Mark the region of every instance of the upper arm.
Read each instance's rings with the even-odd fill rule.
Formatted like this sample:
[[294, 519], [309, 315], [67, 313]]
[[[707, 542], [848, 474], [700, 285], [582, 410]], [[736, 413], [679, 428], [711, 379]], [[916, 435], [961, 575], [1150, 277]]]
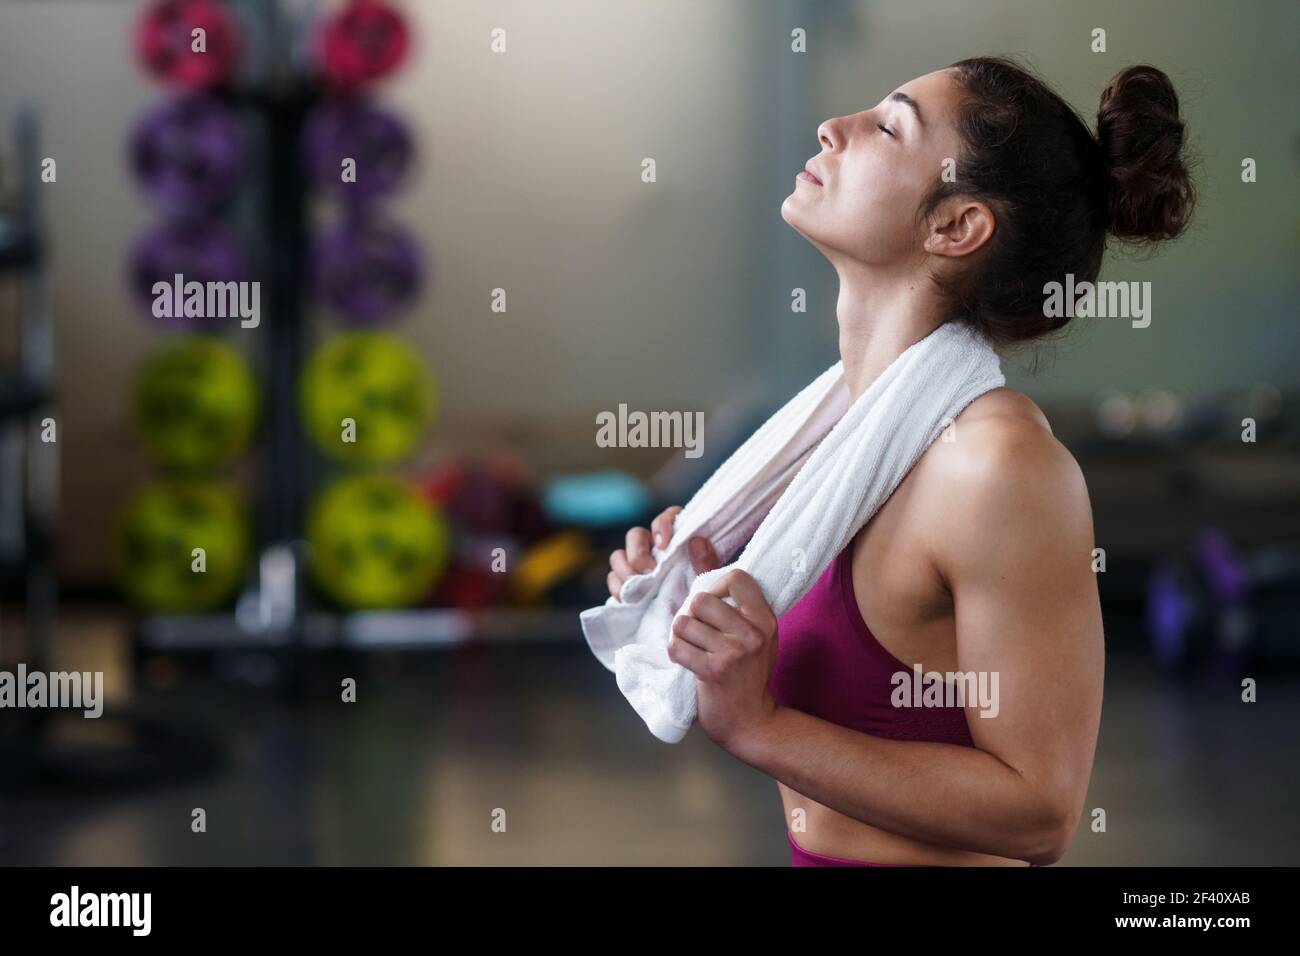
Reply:
[[1092, 567], [1092, 521], [1086, 486], [1076, 461], [1047, 431], [987, 420], [965, 428], [958, 441], [965, 446], [952, 459], [946, 485], [956, 490], [940, 504], [942, 536], [935, 544], [936, 561], [954, 600], [959, 670], [987, 674], [990, 688], [997, 686], [996, 716], [981, 718], [979, 705], [966, 707], [975, 744], [1016, 770], [1053, 808], [1076, 815], [1081, 809], [1091, 771], [1100, 713], [1103, 667], [1103, 635], [1096, 579]]

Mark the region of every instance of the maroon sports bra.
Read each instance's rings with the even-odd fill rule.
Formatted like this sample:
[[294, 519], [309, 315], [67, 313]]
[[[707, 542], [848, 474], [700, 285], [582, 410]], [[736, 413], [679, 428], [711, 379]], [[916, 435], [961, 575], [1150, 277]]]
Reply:
[[851, 573], [852, 541], [833, 560], [813, 587], [779, 619], [777, 660], [768, 686], [779, 706], [791, 707], [837, 724], [885, 738], [935, 741], [974, 747], [963, 707], [896, 707], [890, 702], [897, 686], [893, 676], [901, 671], [911, 675], [913, 669], [887, 651], [867, 628], [855, 598]]

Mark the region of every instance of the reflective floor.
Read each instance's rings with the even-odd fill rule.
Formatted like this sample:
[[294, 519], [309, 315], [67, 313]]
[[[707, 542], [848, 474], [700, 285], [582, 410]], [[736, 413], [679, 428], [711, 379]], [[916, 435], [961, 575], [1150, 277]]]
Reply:
[[[220, 678], [145, 668], [130, 699], [175, 736], [171, 746], [200, 767], [184, 782], [166, 769], [154, 783], [121, 781], [111, 758], [97, 778], [36, 781], [28, 773], [0, 788], [0, 863], [126, 866], [130, 864], [787, 865], [789, 856], [774, 783], [720, 751], [698, 732], [674, 747], [653, 740], [583, 645], [575, 644], [333, 659], [314, 668], [297, 700], [257, 684], [257, 661], [226, 662]], [[1295, 864], [1300, 828], [1294, 809], [1299, 788], [1300, 677], [1260, 675], [1259, 704], [1243, 704], [1236, 682], [1181, 681], [1160, 676], [1137, 647], [1118, 646], [1111, 636], [1101, 740], [1086, 814], [1065, 865]], [[131, 681], [117, 623], [90, 617], [63, 632], [99, 650], [119, 698]], [[357, 678], [357, 702], [339, 701], [341, 679]], [[1091, 809], [1106, 812], [1106, 833], [1091, 832]], [[195, 808], [205, 811], [206, 833], [192, 832]], [[111, 735], [111, 720], [94, 730]]]

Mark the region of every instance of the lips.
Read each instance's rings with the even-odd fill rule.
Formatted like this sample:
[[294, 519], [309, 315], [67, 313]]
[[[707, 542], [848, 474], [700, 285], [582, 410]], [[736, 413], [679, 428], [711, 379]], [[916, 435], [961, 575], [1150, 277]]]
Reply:
[[810, 164], [807, 164], [801, 174], [801, 176], [814, 183], [820, 186], [824, 184], [820, 177], [815, 173]]

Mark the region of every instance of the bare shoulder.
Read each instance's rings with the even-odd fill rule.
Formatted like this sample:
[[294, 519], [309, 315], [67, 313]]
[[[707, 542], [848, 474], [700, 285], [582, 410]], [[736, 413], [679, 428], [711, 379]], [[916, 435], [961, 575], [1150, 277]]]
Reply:
[[990, 534], [1022, 537], [1035, 531], [1072, 546], [1092, 535], [1091, 509], [1082, 472], [1070, 451], [1053, 435], [1047, 418], [1034, 402], [1022, 393], [1006, 387], [992, 390], [974, 401], [957, 417], [949, 435], [933, 444], [923, 459], [927, 500], [933, 504], [936, 525], [952, 543], [960, 543], [965, 528], [987, 546]]
[[1034, 402], [1022, 393], [1003, 387], [986, 393], [974, 401], [958, 415], [949, 433], [932, 446], [926, 457], [933, 459], [933, 469], [949, 480], [1003, 485], [1008, 482], [1023, 486], [1045, 481], [1058, 481], [1072, 474], [1081, 475], [1073, 456], [1054, 436], [1047, 418]]

